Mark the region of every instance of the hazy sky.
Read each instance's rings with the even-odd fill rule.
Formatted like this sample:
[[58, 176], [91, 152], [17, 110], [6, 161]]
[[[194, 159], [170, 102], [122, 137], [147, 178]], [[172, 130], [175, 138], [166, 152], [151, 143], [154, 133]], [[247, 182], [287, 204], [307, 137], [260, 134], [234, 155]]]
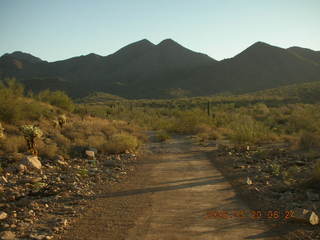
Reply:
[[205, 53], [218, 60], [232, 57], [257, 41], [262, 41], [274, 45], [286, 48], [292, 46], [298, 46], [320, 50], [320, 0], [20, 0], [0, 0], [0, 55], [18, 50], [30, 53], [47, 61], [55, 61], [81, 55], [85, 55], [93, 52], [104, 56], [112, 53], [126, 45], [145, 38], [156, 44], [167, 38], [171, 38], [186, 47], [195, 51]]

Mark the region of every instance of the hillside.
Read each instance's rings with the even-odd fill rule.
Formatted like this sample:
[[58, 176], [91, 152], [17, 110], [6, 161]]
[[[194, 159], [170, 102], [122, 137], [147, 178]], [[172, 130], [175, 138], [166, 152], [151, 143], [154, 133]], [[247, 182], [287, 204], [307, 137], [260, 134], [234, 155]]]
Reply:
[[320, 101], [320, 81], [316, 81], [318, 82], [312, 82], [296, 84], [289, 85], [277, 88], [275, 88], [259, 91], [252, 94], [254, 96], [281, 96], [285, 98], [295, 98], [298, 102], [311, 103], [319, 103]]
[[204, 54], [195, 52], [184, 47], [171, 39], [166, 39], [156, 45], [147, 40], [143, 40], [127, 45], [111, 55], [103, 56], [92, 54], [72, 58], [55, 62], [47, 62], [26, 53], [18, 52], [3, 55], [0, 59], [0, 78], [14, 77], [23, 82], [30, 89], [36, 92], [44, 89], [63, 90], [74, 97], [83, 97], [92, 92], [105, 92], [127, 98], [167, 98], [175, 95], [182, 96], [202, 96], [226, 92], [239, 93], [244, 93], [297, 83], [316, 81], [320, 80], [320, 55], [319, 51], [296, 47], [284, 49], [261, 42], [257, 42], [240, 53], [233, 58], [217, 61]]

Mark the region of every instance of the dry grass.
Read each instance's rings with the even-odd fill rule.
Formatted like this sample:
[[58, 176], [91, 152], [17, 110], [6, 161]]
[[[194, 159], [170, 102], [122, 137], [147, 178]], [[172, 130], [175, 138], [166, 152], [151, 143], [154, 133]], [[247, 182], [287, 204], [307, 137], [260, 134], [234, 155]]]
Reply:
[[27, 151], [27, 147], [26, 142], [23, 136], [18, 136], [15, 135], [11, 136], [6, 136], [6, 138], [2, 139], [1, 138], [0, 145], [1, 150], [5, 152], [6, 153], [14, 153], [25, 152]]
[[134, 152], [139, 146], [139, 142], [137, 138], [134, 136], [130, 135], [127, 133], [120, 133], [112, 136], [103, 146], [103, 148], [106, 152], [111, 153], [122, 153], [128, 151]]
[[[67, 123], [63, 128], [57, 127], [53, 127], [51, 119], [45, 119], [36, 122], [44, 134], [42, 139], [37, 140], [36, 147], [41, 157], [51, 159], [59, 154], [67, 158], [82, 155], [85, 148], [92, 147], [97, 148], [99, 152], [106, 152], [111, 153], [115, 152], [134, 151], [139, 145], [139, 139], [143, 139], [145, 135], [137, 127], [130, 125], [122, 121], [113, 121], [90, 117], [86, 117], [83, 121], [80, 117], [69, 114]], [[25, 140], [22, 135], [17, 126], [6, 124], [4, 124], [7, 137], [0, 140], [0, 150], [2, 154], [6, 154], [23, 153], [27, 151], [27, 146]]]
[[299, 145], [301, 150], [310, 150], [315, 148], [319, 148], [320, 146], [320, 137], [319, 133], [315, 132], [313, 132], [305, 131], [301, 133], [299, 141]]

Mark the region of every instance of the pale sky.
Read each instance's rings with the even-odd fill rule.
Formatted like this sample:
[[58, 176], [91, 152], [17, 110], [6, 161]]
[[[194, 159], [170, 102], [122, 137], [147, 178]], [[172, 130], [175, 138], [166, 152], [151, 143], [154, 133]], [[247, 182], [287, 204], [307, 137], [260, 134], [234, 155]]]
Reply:
[[27, 52], [50, 62], [65, 59], [76, 56], [94, 53], [104, 56], [111, 54], [126, 45], [145, 38], [156, 44], [164, 39], [169, 38], [194, 51], [205, 53], [218, 60], [232, 57], [258, 41], [285, 48], [293, 46], [298, 46], [320, 51], [320, 0], [173, 0], [31, 0], [0, 0], [0, 55], [17, 51]]

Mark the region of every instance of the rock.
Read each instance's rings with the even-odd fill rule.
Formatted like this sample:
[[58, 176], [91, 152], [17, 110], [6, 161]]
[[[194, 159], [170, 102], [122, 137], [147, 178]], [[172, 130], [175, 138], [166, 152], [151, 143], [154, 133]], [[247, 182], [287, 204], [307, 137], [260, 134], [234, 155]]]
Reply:
[[309, 221], [311, 225], [315, 225], [319, 224], [319, 217], [313, 212], [311, 212], [311, 214], [309, 218]]
[[6, 212], [1, 211], [0, 214], [0, 220], [2, 220], [6, 219], [8, 215], [7, 214]]
[[37, 240], [44, 240], [48, 238], [46, 238], [47, 236], [46, 235], [38, 234], [30, 234], [30, 238]]
[[41, 170], [42, 165], [37, 156], [27, 156], [23, 159], [22, 160], [21, 164], [23, 164], [32, 169], [39, 170]]
[[86, 156], [92, 159], [95, 158], [95, 152], [94, 151], [86, 150], [85, 152]]
[[24, 172], [28, 169], [27, 168], [24, 164], [20, 164], [17, 166], [17, 170], [20, 172]]
[[15, 240], [16, 238], [15, 233], [14, 233], [10, 231], [3, 231], [1, 234], [1, 239], [4, 240]]
[[313, 225], [319, 224], [319, 218], [316, 213], [313, 212], [306, 209], [299, 208], [295, 208], [293, 211], [294, 213], [292, 217], [295, 220], [304, 222], [308, 222]]
[[64, 166], [68, 166], [68, 163], [64, 161], [58, 160], [57, 159], [57, 163], [60, 165]]
[[246, 182], [248, 185], [252, 185], [254, 183], [252, 181], [248, 176]]
[[3, 182], [8, 183], [8, 181], [6, 177], [4, 176], [2, 176], [1, 179]]
[[90, 146], [87, 150], [94, 152], [94, 154], [97, 154], [98, 152], [99, 151], [95, 148], [91, 147]]

